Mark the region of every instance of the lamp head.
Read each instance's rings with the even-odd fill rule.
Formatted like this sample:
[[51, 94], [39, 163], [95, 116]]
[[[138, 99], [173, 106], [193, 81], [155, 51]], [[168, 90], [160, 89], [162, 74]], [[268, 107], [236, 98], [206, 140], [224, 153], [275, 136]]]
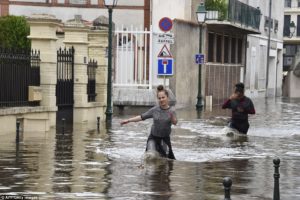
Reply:
[[291, 21], [290, 26], [290, 32], [291, 38], [295, 32], [296, 28], [294, 21]]
[[105, 7], [110, 8], [114, 8], [117, 4], [118, 0], [104, 0], [104, 3]]
[[197, 20], [200, 24], [201, 23], [205, 22], [206, 18], [206, 15], [207, 11], [206, 11], [204, 2], [201, 2], [197, 9], [196, 13], [197, 15]]

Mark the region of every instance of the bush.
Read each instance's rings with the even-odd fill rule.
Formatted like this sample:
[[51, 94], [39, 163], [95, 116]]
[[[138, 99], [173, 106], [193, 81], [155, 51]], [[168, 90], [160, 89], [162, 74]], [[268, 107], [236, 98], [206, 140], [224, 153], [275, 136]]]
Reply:
[[30, 49], [30, 40], [26, 37], [29, 35], [30, 31], [29, 25], [26, 21], [25, 17], [17, 16], [6, 16], [4, 17], [0, 17], [0, 46], [5, 48], [9, 48], [20, 49], [18, 48], [26, 49]]
[[206, 0], [205, 2], [205, 6], [206, 10], [217, 11], [219, 11], [219, 20], [223, 20], [227, 19], [227, 15], [228, 7], [227, 0]]

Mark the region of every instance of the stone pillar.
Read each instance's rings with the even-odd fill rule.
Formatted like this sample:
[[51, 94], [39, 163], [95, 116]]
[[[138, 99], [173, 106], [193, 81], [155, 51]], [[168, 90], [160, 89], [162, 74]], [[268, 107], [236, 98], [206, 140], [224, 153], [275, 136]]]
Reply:
[[73, 46], [75, 50], [74, 63], [74, 115], [73, 120], [74, 118], [74, 123], [80, 123], [85, 122], [92, 123], [94, 128], [96, 127], [97, 115], [98, 117], [102, 111], [95, 109], [97, 106], [95, 102], [88, 102], [87, 87], [88, 80], [87, 69], [87, 65], [90, 58], [88, 56], [88, 32], [90, 31], [89, 27], [85, 26], [82, 21], [80, 16], [76, 16], [74, 20], [70, 20], [64, 25], [65, 38], [64, 42], [65, 46], [69, 48]]
[[[93, 21], [93, 28], [94, 29], [89, 32], [89, 57], [92, 59], [96, 60], [98, 64], [98, 67], [96, 73], [96, 94], [97, 92], [96, 100], [99, 104], [101, 112], [100, 119], [101, 117], [101, 122], [105, 122], [106, 116], [105, 114], [107, 102], [107, 78], [108, 62], [107, 58], [108, 38], [108, 24], [109, 24], [108, 20], [109, 19], [104, 16], [100, 16]], [[103, 5], [103, 1], [102, 0], [101, 5]]]
[[89, 28], [83, 26], [85, 25], [82, 24], [76, 25], [65, 24], [64, 28], [65, 34], [65, 38], [64, 43], [67, 48], [71, 48], [73, 46], [75, 50], [74, 61], [74, 107], [81, 107], [87, 104], [87, 86], [88, 78], [87, 74], [88, 52], [88, 34]]
[[[40, 56], [41, 62], [40, 69], [41, 79], [42, 99], [40, 103], [41, 106], [49, 107], [53, 110], [57, 111], [56, 100], [56, 92], [55, 94], [57, 79], [57, 58], [56, 43], [57, 39], [56, 35], [56, 31], [58, 27], [62, 25], [60, 20], [51, 15], [33, 15], [28, 18], [28, 20], [30, 27], [30, 34], [28, 37], [31, 41], [32, 49], [40, 50]], [[56, 112], [51, 112], [50, 117], [50, 125], [53, 126], [56, 124]]]
[[96, 91], [97, 95], [96, 97], [96, 101], [102, 103], [100, 104], [106, 107], [107, 91], [107, 64], [106, 49], [108, 45], [108, 30], [91, 30], [89, 34], [89, 50], [88, 48], [89, 57], [97, 61], [98, 65], [96, 77]]

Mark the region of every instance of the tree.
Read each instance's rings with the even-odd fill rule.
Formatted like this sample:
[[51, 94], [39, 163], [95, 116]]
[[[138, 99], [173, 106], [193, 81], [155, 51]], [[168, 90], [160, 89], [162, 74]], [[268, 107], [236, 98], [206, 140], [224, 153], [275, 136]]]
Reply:
[[26, 37], [30, 34], [30, 29], [25, 17], [19, 16], [3, 16], [5, 17], [0, 17], [0, 46], [5, 48], [9, 48], [20, 49], [18, 48], [25, 49], [30, 49], [30, 40]]
[[229, 0], [206, 0], [205, 3], [206, 10], [210, 10], [219, 11], [219, 20], [225, 20], [227, 17], [228, 6], [227, 1]]

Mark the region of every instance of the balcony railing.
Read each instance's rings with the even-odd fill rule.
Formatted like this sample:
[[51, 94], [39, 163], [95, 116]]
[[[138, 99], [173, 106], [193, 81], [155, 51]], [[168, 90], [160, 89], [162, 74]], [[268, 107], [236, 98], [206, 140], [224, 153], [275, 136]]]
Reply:
[[210, 20], [215, 20], [228, 21], [237, 24], [244, 27], [256, 29], [258, 30], [260, 25], [261, 18], [261, 14], [260, 9], [250, 6], [237, 0], [228, 0], [228, 3], [226, 13], [224, 13], [225, 11], [221, 9], [222, 10], [218, 10], [208, 9], [207, 15], [207, 19]]
[[249, 27], [251, 27], [255, 29], [259, 29], [261, 17], [261, 14], [260, 9], [250, 6], [237, 0], [229, 0], [228, 9], [228, 21], [230, 21], [236, 23], [236, 22], [246, 26]]

